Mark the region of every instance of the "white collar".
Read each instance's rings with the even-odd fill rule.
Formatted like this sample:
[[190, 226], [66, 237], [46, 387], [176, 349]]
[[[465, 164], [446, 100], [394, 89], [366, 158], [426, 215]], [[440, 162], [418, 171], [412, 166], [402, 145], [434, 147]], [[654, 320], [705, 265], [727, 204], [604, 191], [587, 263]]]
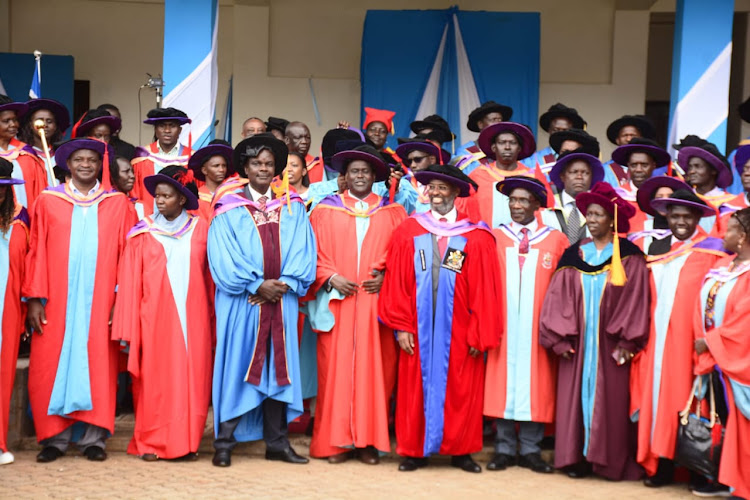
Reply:
[[159, 154], [163, 156], [174, 157], [179, 156], [180, 146], [179, 140], [172, 149], [168, 151], [163, 150], [159, 141], [157, 141], [157, 150]]
[[539, 226], [536, 216], [529, 224], [523, 225], [512, 220], [509, 225], [508, 225], [513, 232], [515, 234], [520, 237], [522, 228], [526, 228], [529, 230], [529, 234], [534, 234], [538, 230]]
[[367, 203], [364, 201], [372, 192], [371, 190], [366, 196], [365, 194], [364, 198], [360, 198], [352, 193], [351, 190], [347, 190], [347, 195], [361, 202]]
[[575, 198], [573, 197], [564, 190], [562, 190], [561, 195], [561, 202], [563, 206], [564, 207], [571, 203], [575, 204]]
[[440, 214], [434, 210], [430, 211], [432, 216], [438, 221], [442, 218], [446, 219], [448, 223], [452, 224], [456, 222], [457, 218], [457, 210], [454, 206], [447, 214], [443, 215]]
[[251, 196], [253, 201], [257, 202], [262, 196], [266, 196], [268, 201], [272, 200], [271, 199], [271, 191], [270, 184], [265, 193], [260, 193], [252, 188], [249, 182], [246, 186]]
[[85, 194], [78, 190], [78, 189], [75, 185], [73, 179], [71, 179], [69, 183], [70, 188], [72, 193], [75, 194], [85, 196], [89, 196], [96, 192], [99, 189], [100, 185], [100, 181], [99, 183], [98, 179], [94, 187], [86, 194]]

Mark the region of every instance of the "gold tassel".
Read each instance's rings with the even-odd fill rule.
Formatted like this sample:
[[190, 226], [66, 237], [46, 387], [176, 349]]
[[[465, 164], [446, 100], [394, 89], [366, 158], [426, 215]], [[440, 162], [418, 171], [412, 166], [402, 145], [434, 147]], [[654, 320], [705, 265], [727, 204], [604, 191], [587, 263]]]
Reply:
[[[276, 183], [272, 183], [271, 187], [277, 197], [282, 197], [280, 196], [286, 195], [285, 203], [286, 203], [290, 216], [292, 213], [290, 198], [290, 186], [288, 172], [285, 168], [282, 178], [282, 181], [280, 185]], [[282, 200], [282, 205], [284, 202]]]
[[609, 281], [614, 286], [623, 286], [627, 283], [627, 278], [623, 264], [621, 259], [619, 238], [617, 221], [618, 217], [617, 218], [618, 212], [617, 205], [615, 202], [614, 207], [614, 228], [613, 251]]

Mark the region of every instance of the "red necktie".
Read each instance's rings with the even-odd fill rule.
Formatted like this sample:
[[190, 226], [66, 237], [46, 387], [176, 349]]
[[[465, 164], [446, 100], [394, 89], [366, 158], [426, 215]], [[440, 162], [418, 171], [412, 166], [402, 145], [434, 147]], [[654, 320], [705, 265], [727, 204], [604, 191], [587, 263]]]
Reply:
[[261, 196], [258, 200], [259, 207], [260, 211], [265, 212], [266, 212], [266, 205], [268, 198], [267, 196]]
[[526, 258], [526, 254], [528, 254], [529, 250], [529, 239], [528, 237], [529, 229], [525, 227], [520, 230], [522, 234], [522, 238], [518, 248], [519, 256], [519, 265], [522, 270]]
[[[448, 238], [447, 236], [438, 236], [437, 240], [438, 248], [439, 253], [441, 257], [443, 257], [447, 248]], [[446, 218], [441, 218], [438, 220], [442, 223], [446, 223], [448, 222]]]

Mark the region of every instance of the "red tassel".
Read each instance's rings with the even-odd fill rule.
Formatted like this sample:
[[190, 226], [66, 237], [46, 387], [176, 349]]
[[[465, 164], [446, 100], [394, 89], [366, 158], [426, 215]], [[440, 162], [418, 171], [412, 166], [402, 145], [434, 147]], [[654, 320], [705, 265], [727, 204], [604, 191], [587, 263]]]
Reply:
[[667, 175], [670, 177], [674, 176], [673, 175], [673, 163], [671, 160], [668, 165]]
[[537, 160], [534, 172], [534, 177], [542, 183], [545, 187], [547, 199], [547, 204], [549, 208], [551, 203], [554, 207], [554, 194], [548, 181], [546, 177], [541, 170], [541, 166]]
[[87, 114], [85, 112], [81, 117], [74, 125], [72, 129], [71, 136], [71, 138], [77, 138], [77, 131], [84, 118]]
[[190, 183], [195, 181], [194, 175], [192, 169], [187, 169], [185, 173], [179, 173], [175, 176], [175, 180], [177, 180], [181, 185], [185, 186]]
[[189, 138], [188, 143], [188, 158], [189, 160], [192, 155], [192, 125], [190, 124]]
[[397, 182], [393, 180], [395, 179], [391, 179], [391, 184], [389, 188], [389, 202], [392, 203], [394, 202], [395, 194], [396, 192]]
[[[105, 149], [104, 150], [102, 169], [102, 188], [106, 191], [112, 190], [111, 177], [110, 179], [109, 156], [109, 148], [107, 143], [103, 141], [99, 141], [104, 144]], [[99, 140], [98, 138], [94, 140]]]

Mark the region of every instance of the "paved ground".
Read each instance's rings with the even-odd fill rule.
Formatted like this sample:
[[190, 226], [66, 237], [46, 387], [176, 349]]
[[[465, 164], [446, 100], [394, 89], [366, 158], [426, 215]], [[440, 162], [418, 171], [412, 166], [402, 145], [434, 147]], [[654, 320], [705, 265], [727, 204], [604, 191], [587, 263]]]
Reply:
[[258, 456], [236, 455], [231, 467], [223, 469], [211, 466], [211, 454], [202, 453], [197, 462], [146, 462], [121, 452], [111, 452], [108, 460], [102, 463], [91, 463], [74, 451], [50, 464], [36, 464], [34, 450], [16, 453], [16, 463], [0, 467], [0, 498], [303, 498], [347, 499], [352, 498], [446, 498], [459, 499], [469, 496], [473, 498], [538, 499], [683, 499], [692, 497], [684, 487], [674, 486], [658, 490], [647, 489], [639, 483], [614, 483], [599, 479], [572, 480], [559, 473], [543, 476], [517, 467], [499, 472], [484, 471], [480, 474], [470, 474], [449, 467], [445, 462], [411, 473], [398, 473], [396, 459], [386, 459], [377, 466], [369, 466], [356, 462], [334, 465], [315, 459], [309, 465], [299, 466], [267, 461]]
[[[34, 460], [39, 448], [34, 437], [25, 438], [15, 449], [16, 463], [0, 467], [0, 499], [21, 498], [275, 498], [293, 499], [308, 498], [347, 499], [361, 497], [366, 499], [441, 498], [464, 500], [479, 498], [526, 499], [592, 499], [601, 500], [682, 499], [693, 498], [684, 485], [655, 490], [646, 488], [639, 482], [617, 483], [595, 478], [573, 480], [560, 473], [541, 475], [516, 467], [500, 472], [484, 471], [480, 474], [471, 474], [450, 467], [447, 458], [439, 457], [428, 468], [410, 473], [397, 472], [397, 457], [386, 457], [378, 466], [368, 466], [355, 461], [332, 465], [323, 460], [312, 460], [310, 464], [299, 466], [263, 460], [264, 446], [262, 442], [240, 444], [235, 451], [231, 468], [217, 468], [211, 464], [213, 430], [209, 416], [198, 462], [181, 462], [161, 461], [148, 463], [125, 453], [134, 425], [133, 414], [117, 417], [114, 436], [107, 443], [109, 459], [102, 463], [91, 463], [74, 450], [51, 464], [39, 464]], [[295, 433], [289, 438], [298, 453], [308, 456], [310, 437]], [[476, 454], [474, 458], [484, 466], [491, 456], [492, 449], [488, 442], [482, 453]], [[551, 460], [551, 452], [544, 451], [544, 459]]]

